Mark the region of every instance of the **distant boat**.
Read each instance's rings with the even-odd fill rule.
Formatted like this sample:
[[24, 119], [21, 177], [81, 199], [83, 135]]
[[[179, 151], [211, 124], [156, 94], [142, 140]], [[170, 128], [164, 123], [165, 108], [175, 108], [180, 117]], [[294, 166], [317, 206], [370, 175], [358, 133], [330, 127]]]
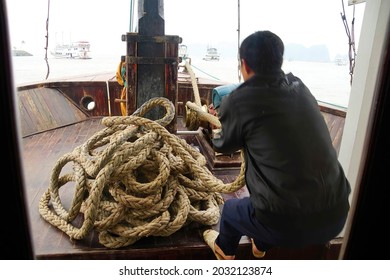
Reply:
[[187, 45], [185, 45], [181, 44], [180, 46], [179, 44], [178, 56], [183, 60], [187, 59], [188, 58], [189, 58]]
[[91, 58], [90, 43], [87, 41], [75, 41], [77, 42], [73, 42], [70, 44], [61, 44], [57, 45], [51, 53], [54, 57], [59, 58], [64, 58], [85, 59], [89, 59]]
[[210, 61], [218, 61], [220, 58], [220, 56], [216, 48], [214, 47], [208, 47], [207, 50], [207, 52], [203, 59], [203, 60]]
[[33, 56], [32, 54], [26, 51], [25, 50], [25, 41], [23, 40], [21, 41], [21, 45], [20, 47], [16, 47], [14, 46], [12, 50], [12, 56]]
[[347, 61], [348, 61], [346, 57], [336, 57], [335, 60], [335, 64], [339, 66], [342, 66], [347, 65]]
[[24, 50], [18, 49], [13, 49], [12, 51], [12, 55], [15, 56], [33, 56], [32, 54]]
[[191, 64], [191, 58], [190, 58], [188, 53], [188, 49], [187, 45], [181, 44], [180, 43], [178, 51], [179, 63], [179, 72], [183, 73], [187, 73], [186, 63], [187, 65], [187, 63]]

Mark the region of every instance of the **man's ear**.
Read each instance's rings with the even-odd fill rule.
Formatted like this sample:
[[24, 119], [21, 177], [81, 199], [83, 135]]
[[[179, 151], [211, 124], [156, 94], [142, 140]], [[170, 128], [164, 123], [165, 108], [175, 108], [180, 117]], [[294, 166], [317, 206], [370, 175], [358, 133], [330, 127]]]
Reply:
[[245, 70], [248, 74], [252, 73], [253, 71], [249, 66], [246, 61], [245, 59], [242, 59], [241, 63], [242, 63]]
[[241, 65], [243, 72], [243, 77], [248, 78], [252, 76], [253, 76], [254, 73], [252, 69], [250, 68], [245, 59], [241, 59]]

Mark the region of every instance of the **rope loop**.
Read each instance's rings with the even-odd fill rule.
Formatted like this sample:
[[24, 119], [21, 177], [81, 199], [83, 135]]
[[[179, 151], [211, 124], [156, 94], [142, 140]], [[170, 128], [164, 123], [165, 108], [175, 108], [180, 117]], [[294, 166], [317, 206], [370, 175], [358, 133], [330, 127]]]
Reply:
[[[183, 139], [171, 133], [164, 127], [172, 121], [175, 112], [173, 104], [167, 98], [154, 98], [145, 103], [132, 116], [104, 117], [101, 122], [106, 127], [96, 133], [83, 144], [77, 147], [70, 153], [63, 155], [53, 167], [49, 186], [39, 201], [39, 213], [45, 220], [65, 233], [72, 239], [80, 240], [86, 237], [92, 230], [97, 230], [100, 244], [111, 249], [130, 245], [146, 236], [168, 236], [192, 222], [208, 225], [216, 224], [220, 218], [219, 205], [223, 204], [222, 193], [231, 193], [244, 186], [243, 168], [234, 183], [226, 184], [212, 175], [206, 166], [206, 158]], [[167, 113], [159, 120], [154, 121], [141, 117], [154, 106], [163, 106]], [[73, 190], [73, 201], [62, 201], [60, 197], [61, 192], [72, 194]]]

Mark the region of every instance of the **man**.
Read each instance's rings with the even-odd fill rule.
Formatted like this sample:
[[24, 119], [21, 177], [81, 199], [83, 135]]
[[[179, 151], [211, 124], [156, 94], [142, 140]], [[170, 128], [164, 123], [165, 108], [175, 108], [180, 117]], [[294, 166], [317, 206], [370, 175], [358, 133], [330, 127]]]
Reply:
[[350, 185], [337, 158], [337, 154], [332, 144], [328, 129], [315, 98], [301, 80], [290, 73], [286, 75], [281, 69], [283, 61], [284, 45], [281, 39], [271, 31], [258, 31], [247, 37], [240, 46], [241, 71], [244, 83], [228, 95], [223, 98], [218, 113], [221, 124], [221, 131], [219, 137], [212, 139], [215, 151], [223, 153], [232, 153], [240, 150], [244, 151], [246, 185], [250, 194], [247, 198], [226, 200], [222, 211], [220, 223], [220, 231], [206, 230], [203, 235], [206, 242], [211, 248], [218, 259], [234, 259], [241, 236], [247, 235], [252, 241], [252, 251], [255, 257], [262, 258], [266, 251], [275, 246], [290, 247], [301, 247], [313, 244], [323, 244], [335, 237], [342, 231], [349, 211], [349, 203]]

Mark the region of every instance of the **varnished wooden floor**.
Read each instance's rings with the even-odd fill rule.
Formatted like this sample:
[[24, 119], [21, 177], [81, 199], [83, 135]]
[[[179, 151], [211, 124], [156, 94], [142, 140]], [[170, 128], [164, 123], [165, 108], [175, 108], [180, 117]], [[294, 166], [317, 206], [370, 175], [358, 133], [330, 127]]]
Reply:
[[[48, 187], [52, 168], [59, 158], [66, 153], [70, 152], [90, 138], [93, 134], [103, 128], [100, 122], [100, 118], [92, 118], [71, 125], [25, 137], [22, 141], [23, 150], [22, 159], [25, 175], [25, 183], [31, 230], [33, 241], [34, 252], [37, 259], [195, 259], [216, 259], [210, 249], [204, 242], [201, 236], [205, 226], [193, 223], [168, 237], [153, 237], [143, 238], [129, 247], [118, 249], [107, 249], [98, 242], [96, 233], [92, 232], [86, 239], [78, 241], [71, 240], [68, 236], [46, 222], [40, 215], [38, 211], [38, 204], [41, 197]], [[297, 250], [284, 249], [276, 248], [268, 252], [265, 259], [336, 259], [338, 253], [339, 245], [336, 240], [332, 245], [320, 246], [314, 246]], [[250, 244], [248, 238], [242, 238], [237, 259], [253, 259], [250, 248]], [[238, 172], [238, 168], [227, 171], [219, 170], [214, 173], [226, 183], [234, 180]], [[236, 193], [224, 196], [224, 198], [248, 196], [247, 190], [244, 188]]]

